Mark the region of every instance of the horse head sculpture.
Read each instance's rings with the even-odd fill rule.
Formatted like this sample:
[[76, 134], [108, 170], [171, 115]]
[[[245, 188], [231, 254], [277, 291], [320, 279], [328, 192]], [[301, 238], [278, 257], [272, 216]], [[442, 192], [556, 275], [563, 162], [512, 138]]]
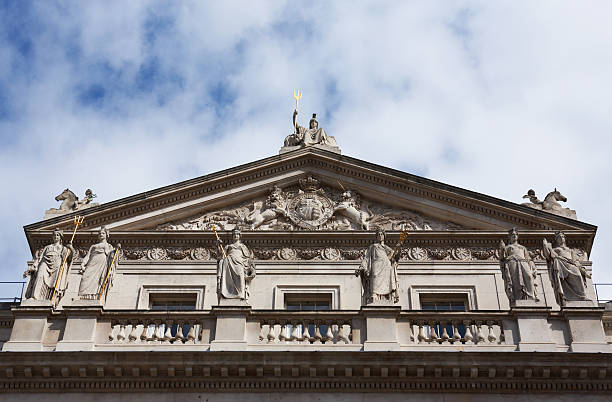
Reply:
[[78, 198], [72, 191], [67, 188], [62, 192], [54, 198], [57, 201], [62, 201], [59, 210], [66, 211], [74, 209], [76, 202]]

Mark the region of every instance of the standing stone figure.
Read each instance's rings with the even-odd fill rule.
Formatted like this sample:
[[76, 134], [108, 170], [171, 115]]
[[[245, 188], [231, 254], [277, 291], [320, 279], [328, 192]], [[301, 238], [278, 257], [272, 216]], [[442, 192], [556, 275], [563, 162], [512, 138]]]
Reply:
[[[71, 244], [63, 246], [63, 234], [61, 230], [57, 228], [53, 232], [53, 244], [47, 245], [39, 255], [34, 264], [33, 268], [24, 273], [24, 277], [30, 275], [29, 289], [26, 293], [26, 298], [38, 300], [50, 300], [57, 280], [56, 301], [61, 299], [65, 292], [68, 282], [68, 273], [72, 263], [75, 250]], [[59, 281], [57, 279], [64, 259], [66, 259]]]
[[[241, 242], [241, 231], [237, 228], [232, 231], [232, 243], [225, 247], [221, 239], [216, 240], [222, 257], [218, 260], [217, 277], [217, 290], [219, 302], [223, 299], [238, 299], [244, 301], [248, 300], [248, 284], [255, 276], [255, 266], [252, 255], [248, 248]], [[221, 250], [225, 250], [225, 257], [221, 251]]]
[[505, 282], [506, 293], [512, 305], [518, 300], [532, 300], [539, 301], [536, 294], [536, 289], [537, 269], [526, 248], [518, 243], [518, 233], [514, 227], [508, 233], [508, 238], [509, 244], [506, 246], [504, 242], [500, 240], [500, 265], [502, 272], [502, 276]]
[[[86, 255], [82, 260], [80, 273], [83, 275], [80, 284], [78, 294], [81, 299], [96, 300], [106, 279], [116, 252], [121, 248], [119, 243], [116, 250], [108, 241], [110, 236], [109, 230], [103, 226], [98, 233], [98, 242], [90, 247]], [[106, 294], [112, 283], [112, 274], [107, 281], [105, 289]], [[115, 270], [118, 263], [115, 258], [115, 264], [113, 268]]]
[[555, 235], [554, 247], [544, 239], [543, 242], [543, 253], [547, 261], [550, 277], [557, 301], [560, 306], [565, 306], [567, 301], [577, 301], [588, 300], [586, 296], [586, 279], [591, 277], [586, 271], [580, 262], [575, 252], [566, 245], [566, 239], [563, 232], [557, 231]]
[[368, 247], [359, 268], [355, 271], [355, 275], [361, 277], [364, 290], [366, 304], [374, 304], [378, 303], [389, 304], [397, 303], [399, 301], [396, 269], [399, 258], [399, 253], [394, 254], [393, 249], [385, 244], [385, 231], [379, 228], [376, 232], [376, 242]]

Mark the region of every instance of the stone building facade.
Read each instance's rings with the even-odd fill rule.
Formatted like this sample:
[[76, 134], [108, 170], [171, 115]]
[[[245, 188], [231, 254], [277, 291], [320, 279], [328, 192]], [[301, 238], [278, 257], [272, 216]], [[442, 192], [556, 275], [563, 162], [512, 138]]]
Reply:
[[[473, 400], [514, 400], [519, 395], [549, 400], [587, 396], [593, 400], [609, 400], [612, 390], [612, 348], [609, 344], [612, 320], [597, 303], [590, 275], [593, 266], [589, 258], [597, 227], [550, 211], [509, 202], [341, 155], [337, 146], [304, 144], [292, 139], [279, 155], [115, 201], [57, 215], [24, 227], [33, 258], [28, 263], [28, 285], [22, 304], [1, 312], [0, 388], [4, 399], [34, 400], [43, 394], [62, 393], [62, 400], [207, 398], [211, 400], [301, 399], [443, 400], [452, 394]], [[43, 274], [49, 284], [65, 275], [65, 287], [41, 293], [34, 284]], [[78, 216], [82, 216], [73, 240], [68, 242]], [[63, 238], [53, 232], [59, 227]]]

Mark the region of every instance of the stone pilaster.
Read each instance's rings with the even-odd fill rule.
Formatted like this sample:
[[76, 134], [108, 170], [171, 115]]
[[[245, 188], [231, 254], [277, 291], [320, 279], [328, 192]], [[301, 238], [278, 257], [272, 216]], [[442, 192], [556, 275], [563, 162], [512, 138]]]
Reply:
[[210, 350], [215, 351], [240, 350], [246, 350], [247, 346], [246, 335], [246, 325], [247, 317], [251, 310], [251, 306], [212, 306], [212, 312], [216, 317], [216, 325], [214, 339], [211, 343]]
[[400, 346], [397, 334], [397, 319], [401, 308], [398, 306], [363, 306], [360, 313], [364, 316], [366, 333], [364, 345], [364, 351], [386, 351], [399, 350]]

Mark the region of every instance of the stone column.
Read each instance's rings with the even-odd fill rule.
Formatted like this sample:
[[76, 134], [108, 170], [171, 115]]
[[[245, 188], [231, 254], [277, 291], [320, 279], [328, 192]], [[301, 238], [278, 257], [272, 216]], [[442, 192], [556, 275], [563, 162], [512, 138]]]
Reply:
[[102, 302], [97, 300], [75, 300], [71, 303], [64, 306], [64, 311], [67, 317], [65, 330], [62, 338], [58, 343], [56, 347], [56, 351], [89, 351], [94, 350], [95, 344], [97, 325], [98, 319], [102, 312]]
[[366, 333], [364, 345], [363, 347], [364, 351], [386, 351], [399, 350], [400, 346], [397, 334], [397, 318], [400, 312], [401, 306], [361, 306], [361, 313], [365, 321], [365, 329]]
[[250, 313], [252, 307], [244, 305], [240, 306], [238, 305], [232, 306], [227, 305], [223, 306], [212, 306], [212, 314], [216, 317], [216, 325], [214, 333], [214, 340], [211, 342], [210, 351], [244, 350], [247, 350], [246, 331], [246, 325], [247, 317]]
[[519, 337], [518, 348], [519, 351], [557, 351], [556, 343], [553, 341], [552, 334], [548, 320], [551, 309], [550, 307], [538, 307], [534, 306], [526, 307], [522, 307], [516, 306], [511, 309], [512, 314], [516, 319], [518, 330], [518, 339]]
[[48, 318], [52, 315], [53, 309], [50, 301], [46, 300], [37, 300], [29, 299], [23, 301], [20, 306], [13, 308], [14, 322], [9, 341], [4, 344], [2, 350], [5, 351], [43, 351], [43, 341], [47, 330], [48, 322]]
[[602, 322], [602, 318], [604, 310], [604, 307], [595, 307], [583, 306], [576, 307], [566, 306], [562, 308], [562, 313], [567, 322], [571, 338], [570, 351], [575, 352], [610, 352], [611, 349], [607, 342]]

